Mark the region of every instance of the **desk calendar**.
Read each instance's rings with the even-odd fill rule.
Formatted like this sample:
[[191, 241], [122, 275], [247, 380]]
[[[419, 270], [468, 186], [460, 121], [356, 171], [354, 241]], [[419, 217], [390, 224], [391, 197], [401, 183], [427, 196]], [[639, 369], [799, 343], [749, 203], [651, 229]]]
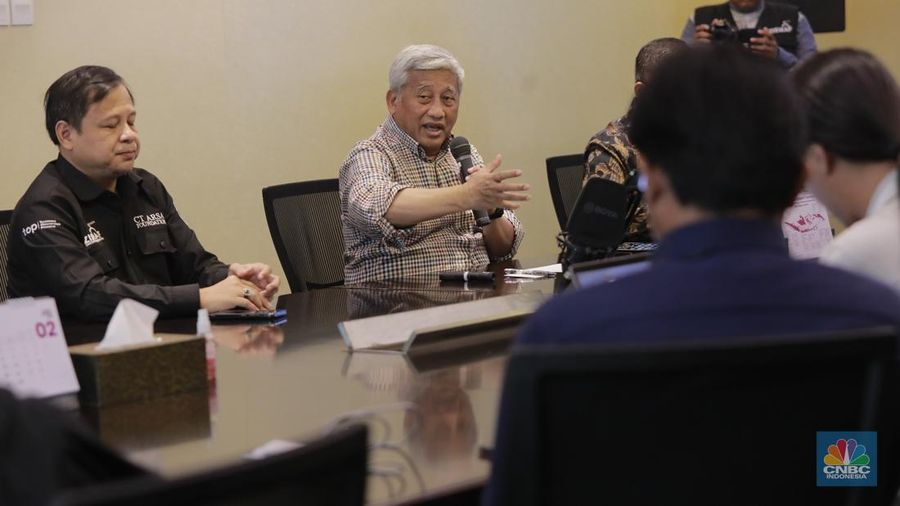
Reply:
[[23, 298], [10, 300], [0, 305], [0, 387], [8, 389], [20, 397], [47, 397], [77, 392], [79, 387], [64, 335], [55, 301], [51, 298]]

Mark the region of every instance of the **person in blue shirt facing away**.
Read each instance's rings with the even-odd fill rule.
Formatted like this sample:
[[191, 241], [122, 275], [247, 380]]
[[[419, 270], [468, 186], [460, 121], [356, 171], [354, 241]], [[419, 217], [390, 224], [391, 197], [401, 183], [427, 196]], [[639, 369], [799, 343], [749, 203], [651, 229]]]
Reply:
[[791, 334], [900, 324], [900, 297], [890, 288], [872, 280], [813, 262], [791, 260], [778, 222], [784, 210], [791, 205], [803, 182], [803, 159], [807, 136], [799, 100], [788, 79], [776, 64], [727, 45], [689, 49], [665, 62], [635, 103], [629, 135], [640, 154], [639, 166], [646, 181], [645, 201], [649, 210], [650, 228], [660, 243], [649, 269], [609, 284], [565, 293], [548, 302], [526, 324], [516, 344], [619, 343], [664, 342]]

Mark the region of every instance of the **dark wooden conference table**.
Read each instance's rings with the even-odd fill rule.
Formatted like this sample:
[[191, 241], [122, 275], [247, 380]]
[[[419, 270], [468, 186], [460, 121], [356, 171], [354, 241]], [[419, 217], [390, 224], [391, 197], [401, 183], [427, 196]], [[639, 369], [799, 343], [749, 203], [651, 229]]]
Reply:
[[[406, 501], [485, 481], [489, 473], [489, 463], [482, 458], [481, 448], [492, 448], [507, 350], [503, 348], [464, 354], [443, 353], [435, 360], [412, 360], [401, 354], [347, 352], [336, 326], [339, 321], [475, 300], [507, 294], [539, 291], [550, 295], [558, 283], [550, 279], [514, 283], [499, 276], [494, 285], [441, 284], [435, 274], [402, 281], [329, 288], [279, 296], [278, 306], [288, 310], [288, 321], [281, 325], [215, 325], [215, 374], [207, 391], [147, 402], [81, 410], [105, 442], [123, 451], [136, 462], [170, 477], [231, 463], [272, 440], [300, 440], [314, 438], [341, 423], [362, 421], [370, 427], [370, 476], [367, 486], [368, 503], [380, 504]], [[101, 339], [102, 327], [65, 328], [70, 344]], [[157, 321], [156, 332], [192, 332], [194, 321]]]

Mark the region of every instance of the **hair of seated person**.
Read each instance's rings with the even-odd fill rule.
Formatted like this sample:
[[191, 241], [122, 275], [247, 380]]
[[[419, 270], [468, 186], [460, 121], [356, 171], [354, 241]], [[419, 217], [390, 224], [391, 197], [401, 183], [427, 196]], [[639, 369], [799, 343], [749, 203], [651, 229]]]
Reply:
[[666, 37], [652, 40], [643, 46], [639, 51], [635, 60], [635, 82], [640, 82], [647, 83], [657, 67], [670, 56], [687, 47], [687, 43], [678, 38]]
[[44, 96], [45, 118], [45, 126], [52, 142], [59, 146], [59, 140], [56, 134], [56, 124], [60, 121], [64, 121], [80, 132], [82, 120], [92, 104], [102, 101], [110, 91], [120, 85], [124, 85], [133, 102], [134, 98], [123, 79], [111, 69], [102, 66], [89, 65], [79, 67], [67, 72], [59, 78], [49, 87]]
[[792, 74], [793, 81], [798, 90], [808, 125], [811, 142], [822, 145], [825, 150], [844, 159], [858, 162], [895, 161], [900, 157], [900, 88], [888, 69], [872, 54], [858, 49], [842, 48], [819, 53], [801, 62]]
[[714, 45], [710, 47], [691, 47], [669, 58], [661, 64], [652, 80], [636, 98], [628, 136], [648, 163], [658, 168], [667, 176], [678, 199], [684, 205], [692, 205], [719, 214], [748, 210], [775, 217], [792, 204], [803, 181], [802, 159], [806, 146], [806, 132], [798, 98], [786, 74], [776, 63], [729, 45]]
[[458, 85], [458, 92], [461, 96], [465, 72], [458, 60], [445, 48], [430, 44], [415, 44], [403, 48], [396, 56], [389, 70], [389, 89], [399, 94], [402, 87], [406, 85], [410, 72], [420, 70], [449, 70], [456, 76]]

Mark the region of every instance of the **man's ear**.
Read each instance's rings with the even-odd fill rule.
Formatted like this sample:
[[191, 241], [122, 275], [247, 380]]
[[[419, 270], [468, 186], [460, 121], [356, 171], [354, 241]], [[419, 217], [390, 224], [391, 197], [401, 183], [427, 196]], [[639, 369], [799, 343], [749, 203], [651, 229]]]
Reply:
[[72, 141], [72, 137], [77, 133], [74, 128], [67, 122], [63, 120], [59, 120], [55, 126], [55, 132], [61, 149], [71, 150], [73, 145]]
[[397, 93], [392, 90], [388, 90], [386, 94], [386, 103], [388, 111], [392, 114], [395, 112], [396, 106], [396, 102], [399, 97]]
[[636, 81], [634, 85], [634, 96], [637, 97], [641, 93], [645, 86], [645, 84], [641, 81]]
[[834, 169], [834, 158], [826, 151], [822, 145], [818, 144], [811, 144], [807, 149], [804, 155], [804, 171], [806, 179], [813, 178], [824, 177], [830, 175]]
[[663, 171], [660, 170], [657, 166], [652, 164], [639, 152], [637, 154], [637, 165], [641, 176], [646, 182], [643, 199], [649, 204], [656, 202], [663, 193], [668, 190], [669, 184], [668, 179]]
[[643, 173], [647, 180], [647, 188], [644, 195], [647, 203], [658, 202], [662, 196], [670, 190], [670, 183], [665, 173], [654, 165], [647, 164]]

